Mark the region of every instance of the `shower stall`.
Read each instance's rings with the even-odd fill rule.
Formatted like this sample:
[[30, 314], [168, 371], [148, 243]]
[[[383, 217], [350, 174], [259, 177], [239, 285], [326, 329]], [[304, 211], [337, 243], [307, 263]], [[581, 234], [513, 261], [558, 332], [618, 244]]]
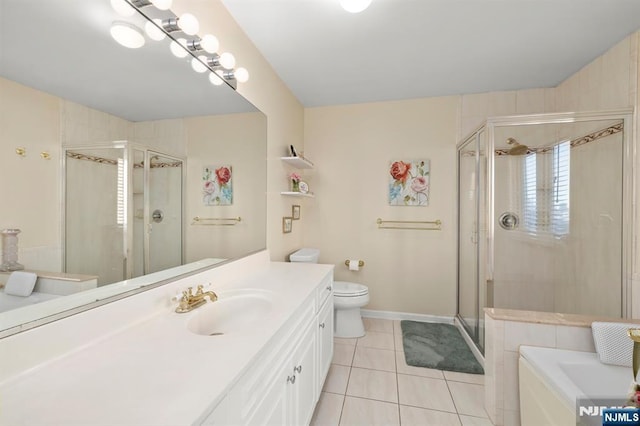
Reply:
[[622, 317], [630, 315], [631, 240], [633, 185], [632, 110], [595, 113], [562, 113], [492, 118], [458, 144], [458, 234], [457, 319], [482, 352], [484, 347], [484, 307]]
[[102, 146], [65, 147], [63, 156], [64, 224], [63, 236], [64, 272], [97, 275], [100, 286], [158, 271], [184, 263], [183, 218], [183, 187], [185, 168], [182, 159], [124, 141]]

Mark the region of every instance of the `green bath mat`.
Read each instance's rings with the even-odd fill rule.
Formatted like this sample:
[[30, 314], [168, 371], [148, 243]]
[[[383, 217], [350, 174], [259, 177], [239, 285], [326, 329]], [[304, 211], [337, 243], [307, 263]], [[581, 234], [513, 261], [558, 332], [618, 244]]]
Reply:
[[420, 322], [403, 320], [401, 324], [406, 363], [411, 366], [421, 367], [466, 373], [479, 374], [484, 374], [483, 369], [467, 345], [460, 332], [455, 326], [449, 324]]

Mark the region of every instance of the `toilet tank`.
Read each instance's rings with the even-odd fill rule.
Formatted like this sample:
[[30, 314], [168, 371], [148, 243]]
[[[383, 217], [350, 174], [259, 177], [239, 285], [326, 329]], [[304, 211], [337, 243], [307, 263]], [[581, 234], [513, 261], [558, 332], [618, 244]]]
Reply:
[[320, 252], [319, 249], [311, 248], [303, 248], [295, 252], [290, 255], [290, 262], [314, 263], [318, 262]]

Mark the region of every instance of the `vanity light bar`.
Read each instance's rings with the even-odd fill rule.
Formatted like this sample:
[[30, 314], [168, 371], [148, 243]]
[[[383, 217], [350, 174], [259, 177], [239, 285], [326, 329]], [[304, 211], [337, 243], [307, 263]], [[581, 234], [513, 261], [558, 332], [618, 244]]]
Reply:
[[[178, 55], [182, 57], [191, 56], [192, 67], [198, 72], [203, 72], [208, 69], [211, 73], [210, 78], [213, 84], [214, 79], [220, 79], [220, 82], [224, 81], [234, 89], [237, 89], [237, 82], [246, 82], [249, 78], [249, 72], [244, 68], [240, 67], [235, 69], [235, 57], [229, 52], [218, 54], [219, 42], [215, 36], [205, 35], [202, 39], [196, 34], [199, 28], [199, 23], [193, 14], [186, 13], [178, 17], [167, 18], [162, 20], [153, 19], [140, 9], [152, 6], [159, 10], [168, 10], [171, 5], [171, 0], [124, 0], [148, 21], [145, 26], [152, 27], [165, 34], [172, 42], [172, 50], [183, 49], [186, 55]], [[191, 39], [177, 38], [172, 34], [180, 32], [195, 37]], [[157, 40], [158, 37], [151, 37]], [[203, 55], [205, 52], [210, 55]]]

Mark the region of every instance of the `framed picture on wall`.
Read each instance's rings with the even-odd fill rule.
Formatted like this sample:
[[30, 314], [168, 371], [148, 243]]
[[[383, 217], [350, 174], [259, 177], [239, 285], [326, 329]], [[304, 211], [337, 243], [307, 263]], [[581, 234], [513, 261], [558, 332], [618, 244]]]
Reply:
[[295, 220], [299, 220], [300, 218], [300, 213], [301, 209], [300, 205], [292, 205], [292, 219]]
[[290, 233], [292, 230], [292, 218], [290, 217], [283, 217], [282, 227], [283, 231], [283, 233]]
[[429, 202], [430, 176], [430, 161], [427, 159], [424, 160], [404, 161], [401, 160], [392, 161], [388, 170], [388, 193], [389, 205], [394, 206], [428, 206]]

